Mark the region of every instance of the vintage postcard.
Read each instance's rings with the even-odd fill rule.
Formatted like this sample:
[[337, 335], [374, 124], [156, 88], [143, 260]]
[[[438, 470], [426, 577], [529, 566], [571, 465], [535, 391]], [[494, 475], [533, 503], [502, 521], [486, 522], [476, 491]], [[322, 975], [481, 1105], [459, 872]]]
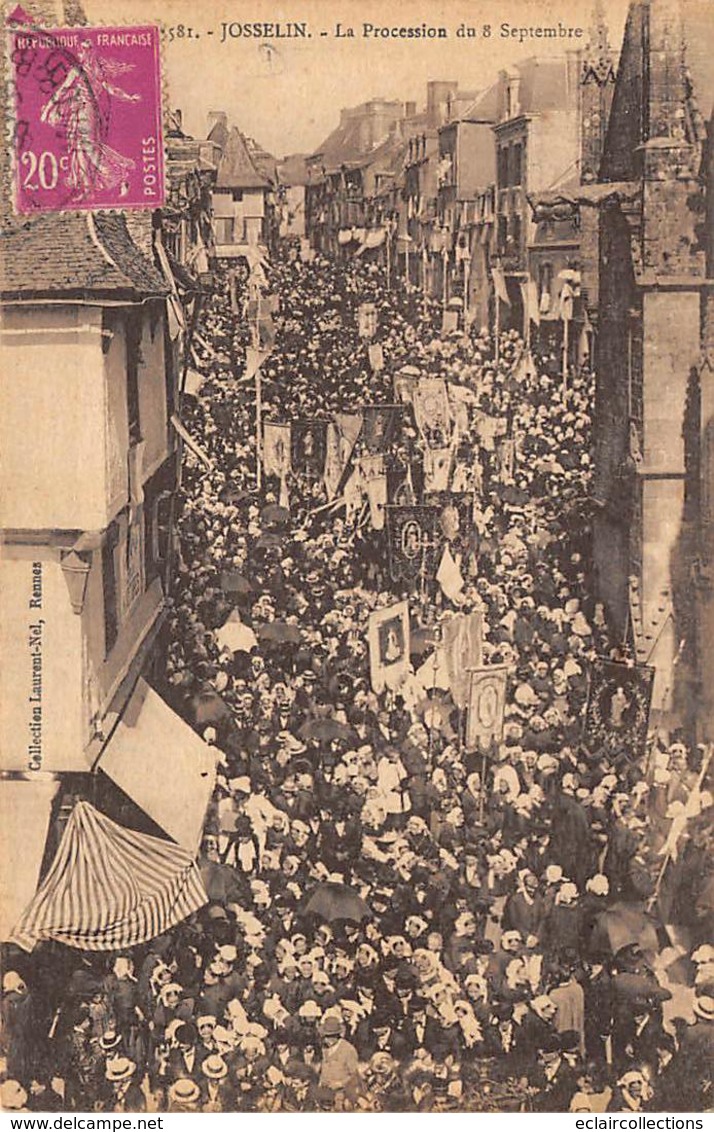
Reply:
[[2, 807], [0, 1109], [21, 1114], [122, 1114], [147, 1122], [177, 1113], [574, 1113], [596, 1121], [711, 1111], [714, 1021], [713, 729], [714, 725], [714, 22], [710, 0], [296, 0], [291, 6], [260, 0], [13, 0], [3, 5], [1, 296], [0, 802]]

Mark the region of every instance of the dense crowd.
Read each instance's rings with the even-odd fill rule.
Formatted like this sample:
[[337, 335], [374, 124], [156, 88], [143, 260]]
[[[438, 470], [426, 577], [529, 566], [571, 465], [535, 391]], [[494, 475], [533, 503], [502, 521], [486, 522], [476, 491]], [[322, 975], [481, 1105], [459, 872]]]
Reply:
[[[178, 511], [180, 550], [162, 695], [220, 752], [217, 786], [207, 819], [200, 863], [210, 902], [199, 914], [134, 952], [97, 959], [45, 945], [3, 976], [6, 1068], [1, 1102], [15, 1109], [222, 1111], [607, 1111], [698, 1110], [710, 1107], [714, 998], [709, 811], [691, 819], [678, 850], [675, 891], [659, 874], [672, 814], [691, 796], [703, 754], [675, 734], [653, 734], [646, 761], [629, 749], [584, 753], [580, 743], [590, 663], [597, 655], [627, 660], [592, 597], [589, 505], [591, 373], [573, 364], [563, 383], [559, 356], [541, 352], [531, 365], [514, 330], [495, 343], [485, 330], [440, 334], [441, 309], [413, 289], [388, 288], [378, 265], [303, 263], [293, 257], [266, 268], [266, 284], [280, 299], [275, 346], [261, 369], [264, 419], [323, 418], [394, 400], [394, 373], [444, 377], [464, 394], [451, 487], [473, 494], [473, 523], [454, 542], [464, 585], [455, 601], [430, 577], [409, 592], [390, 578], [386, 531], [373, 529], [368, 506], [331, 506], [319, 475], [265, 476], [258, 491], [254, 383], [241, 380], [250, 339], [247, 269], [210, 299], [193, 346], [204, 379], [199, 395], [184, 395], [181, 418], [211, 464], [186, 452]], [[508, 665], [510, 683], [502, 745], [486, 754], [465, 750], [463, 721], [434, 655], [434, 627], [456, 613], [482, 611], [484, 663]], [[404, 687], [376, 695], [370, 685], [366, 627], [370, 612], [406, 596], [411, 609], [413, 671]], [[408, 408], [388, 458], [387, 479], [415, 503], [421, 498], [424, 442]], [[373, 369], [358, 331], [358, 306], [375, 303], [384, 367]]]

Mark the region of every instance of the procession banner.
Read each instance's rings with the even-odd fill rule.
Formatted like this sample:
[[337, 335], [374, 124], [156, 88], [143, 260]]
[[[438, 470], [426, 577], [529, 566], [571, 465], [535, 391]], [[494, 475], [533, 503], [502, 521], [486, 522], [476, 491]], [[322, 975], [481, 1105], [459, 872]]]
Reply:
[[468, 614], [457, 613], [442, 623], [442, 649], [445, 656], [451, 694], [456, 705], [463, 711], [467, 706], [470, 680], [470, 669], [480, 668], [483, 663], [483, 619], [481, 611], [475, 611]]
[[325, 467], [327, 439], [327, 421], [319, 419], [294, 419], [291, 423], [291, 464], [294, 472], [301, 472], [319, 478], [323, 476]]
[[597, 658], [591, 664], [588, 698], [582, 740], [583, 747], [591, 754], [605, 753], [610, 757], [625, 755], [633, 759], [646, 756], [647, 735], [655, 672], [655, 667], [641, 664], [634, 665]]
[[407, 675], [409, 667], [410, 645], [410, 632], [408, 603], [404, 601], [370, 613], [368, 628], [368, 640], [370, 660], [370, 677], [373, 691], [378, 694], [386, 688], [393, 690], [403, 682]]
[[454, 385], [449, 383], [447, 387], [451, 417], [458, 432], [462, 435], [469, 432], [470, 422], [469, 407], [467, 401], [456, 392], [460, 387]]
[[424, 453], [424, 488], [427, 493], [440, 492], [448, 490], [452, 462], [454, 450], [452, 446], [444, 448], [427, 448]]
[[382, 371], [384, 367], [384, 357], [382, 343], [371, 343], [368, 348], [368, 357], [371, 369], [375, 373]]
[[337, 495], [344, 468], [341, 461], [340, 436], [337, 426], [333, 423], [327, 425], [326, 438], [326, 451], [324, 475], [324, 480], [328, 501], [332, 501]]
[[498, 478], [501, 483], [505, 485], [512, 484], [514, 480], [515, 450], [515, 443], [513, 438], [507, 437], [501, 438], [497, 448], [498, 464]]
[[400, 405], [370, 405], [363, 408], [362, 442], [368, 453], [384, 453], [388, 451], [395, 441], [399, 431], [402, 410]]
[[353, 468], [355, 447], [363, 425], [363, 418], [361, 413], [337, 413], [334, 418], [334, 424], [338, 432], [339, 458], [341, 466], [341, 475], [336, 492], [338, 496], [343, 490]]
[[263, 468], [265, 475], [273, 475], [283, 478], [290, 471], [291, 441], [291, 427], [289, 423], [283, 423], [265, 422], [263, 426]]
[[395, 402], [407, 403], [411, 404], [413, 400], [413, 394], [420, 378], [419, 370], [415, 367], [411, 366], [405, 366], [398, 372], [393, 375], [393, 390]]
[[372, 302], [360, 304], [357, 311], [358, 333], [359, 337], [367, 339], [374, 338], [377, 331], [378, 323], [378, 317], [376, 305]]
[[440, 378], [420, 378], [413, 392], [413, 407], [417, 426], [429, 448], [444, 448], [449, 442], [451, 434], [451, 417], [446, 382]]
[[421, 505], [388, 505], [386, 509], [390, 570], [393, 581], [403, 580], [413, 583], [421, 576], [434, 577], [437, 556], [441, 541], [438, 529], [438, 508]]
[[445, 540], [451, 543], [455, 541], [468, 539], [473, 529], [473, 495], [468, 492], [456, 492], [441, 491], [437, 492], [427, 492], [424, 497], [424, 504], [438, 508], [438, 526]]
[[414, 504], [421, 495], [420, 486], [423, 480], [423, 471], [420, 466], [421, 461], [406, 464], [400, 459], [388, 460], [386, 470], [389, 502], [398, 505], [407, 505]]
[[488, 748], [501, 742], [503, 735], [503, 723], [507, 685], [508, 669], [507, 665], [491, 665], [473, 669], [469, 675], [469, 685], [466, 730], [466, 749], [472, 751]]
[[492, 267], [492, 276], [495, 294], [499, 301], [504, 303], [510, 306], [510, 298], [508, 293], [505, 275], [502, 268], [499, 266]]
[[370, 520], [374, 530], [383, 530], [385, 523], [385, 510], [387, 502], [387, 481], [385, 473], [367, 480], [366, 487], [370, 510]]
[[491, 452], [495, 451], [497, 438], [504, 435], [507, 431], [508, 423], [506, 418], [494, 417], [479, 411], [476, 415], [475, 426], [477, 435], [482, 446], [485, 450]]

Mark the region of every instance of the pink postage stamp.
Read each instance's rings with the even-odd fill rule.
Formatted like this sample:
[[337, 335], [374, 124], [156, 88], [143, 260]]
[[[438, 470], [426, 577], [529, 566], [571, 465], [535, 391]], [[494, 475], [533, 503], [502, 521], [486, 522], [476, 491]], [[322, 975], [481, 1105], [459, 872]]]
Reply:
[[15, 109], [15, 210], [21, 214], [83, 209], [160, 207], [165, 201], [160, 56], [160, 29], [156, 26], [108, 27], [76, 27], [48, 30], [31, 27], [10, 30]]

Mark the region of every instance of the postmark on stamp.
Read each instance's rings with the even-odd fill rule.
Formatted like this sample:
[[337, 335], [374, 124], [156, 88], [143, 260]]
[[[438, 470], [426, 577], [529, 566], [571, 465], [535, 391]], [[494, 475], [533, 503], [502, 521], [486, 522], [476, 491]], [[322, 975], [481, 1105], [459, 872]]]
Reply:
[[126, 27], [76, 27], [48, 30], [31, 27], [10, 30], [11, 75], [14, 92], [14, 203], [17, 214], [105, 208], [157, 208], [165, 203], [164, 162], [162, 131], [162, 94], [159, 27], [151, 25]]

